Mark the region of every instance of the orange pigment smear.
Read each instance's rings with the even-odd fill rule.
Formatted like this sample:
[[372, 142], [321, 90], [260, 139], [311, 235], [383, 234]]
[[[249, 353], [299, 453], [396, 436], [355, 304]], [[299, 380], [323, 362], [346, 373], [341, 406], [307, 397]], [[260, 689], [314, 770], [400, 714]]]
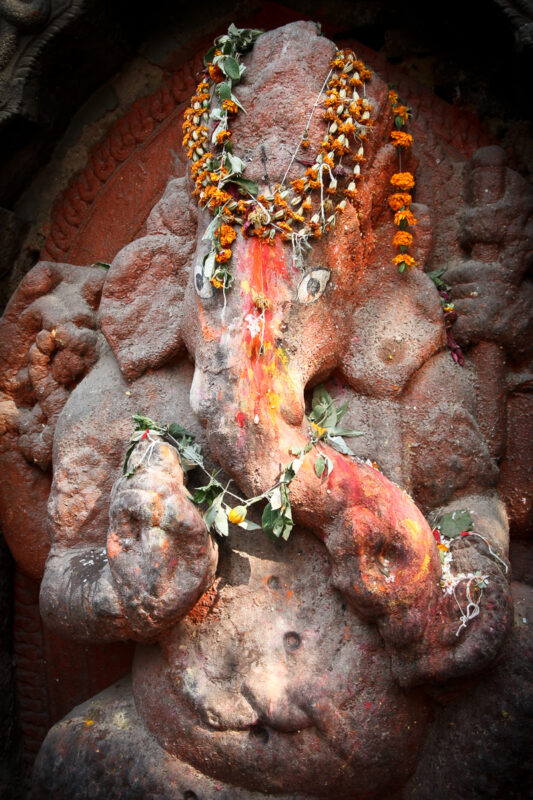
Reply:
[[[242, 333], [238, 344], [239, 362], [241, 366], [240, 381], [243, 391], [239, 399], [239, 411], [252, 420], [257, 415], [264, 420], [269, 418], [273, 426], [279, 418], [280, 397], [287, 382], [292, 383], [288, 371], [288, 358], [276, 344], [282, 320], [282, 303], [290, 299], [290, 288], [285, 257], [280, 243], [276, 242], [274, 246], [252, 239], [243, 243], [238, 258], [242, 305]], [[254, 303], [257, 296], [267, 300], [268, 308], [260, 308]]]

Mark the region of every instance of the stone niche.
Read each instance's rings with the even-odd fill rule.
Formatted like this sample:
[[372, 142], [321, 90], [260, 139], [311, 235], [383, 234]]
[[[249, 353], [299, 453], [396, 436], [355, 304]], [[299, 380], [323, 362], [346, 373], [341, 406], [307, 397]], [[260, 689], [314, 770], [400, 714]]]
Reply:
[[[218, 162], [191, 171], [187, 148], [202, 160], [208, 147], [218, 153], [216, 120], [201, 120], [201, 94], [214, 87], [201, 60], [213, 37], [197, 34], [197, 48], [168, 53], [156, 87], [115, 117], [54, 206], [40, 261], [16, 288], [0, 324], [1, 525], [17, 566], [15, 609], [21, 718], [29, 759], [38, 750], [31, 792], [33, 798], [197, 798], [310, 800], [318, 798], [526, 797], [530, 780], [531, 650], [532, 601], [526, 541], [532, 518], [531, 281], [528, 273], [533, 203], [530, 187], [476, 120], [408, 79], [368, 47], [344, 38], [334, 44], [315, 27], [290, 15], [289, 24], [267, 30], [241, 58], [246, 70], [233, 92], [245, 110], [228, 118], [237, 172], [259, 185], [259, 201], [225, 181]], [[205, 472], [217, 471], [219, 513], [203, 516], [216, 491], [200, 502], [194, 491], [208, 482]], [[206, 200], [225, 188], [226, 218], [215, 237]], [[125, 476], [122, 469], [136, 413], [190, 433], [141, 423]], [[519, 544], [518, 581], [510, 581], [509, 529]], [[182, 145], [184, 112], [197, 135]], [[395, 130], [413, 137], [400, 150]], [[240, 506], [261, 495], [244, 516]], [[204, 469], [190, 463], [202, 453]]]

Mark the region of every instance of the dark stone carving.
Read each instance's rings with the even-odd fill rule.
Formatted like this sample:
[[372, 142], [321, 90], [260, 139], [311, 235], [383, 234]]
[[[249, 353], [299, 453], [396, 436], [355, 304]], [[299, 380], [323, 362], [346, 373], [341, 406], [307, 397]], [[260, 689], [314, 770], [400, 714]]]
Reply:
[[[484, 435], [487, 440], [491, 456], [499, 459], [505, 450], [505, 435], [501, 432], [505, 430], [505, 422], [496, 424], [494, 421], [495, 419], [504, 420], [505, 416], [505, 399], [500, 393], [498, 397], [498, 403], [496, 403], [497, 408], [491, 407], [478, 411], [478, 419]], [[478, 374], [482, 374], [487, 371], [482, 367], [488, 365], [495, 370], [499, 378], [494, 378], [494, 386], [497, 386], [501, 376], [505, 375], [505, 363], [498, 357], [497, 348], [491, 347], [491, 344], [496, 344], [490, 342], [485, 346], [486, 331], [479, 332], [479, 322], [477, 332], [468, 334], [465, 330], [465, 336], [464, 340], [466, 343], [470, 342], [474, 347], [474, 343], [481, 339], [476, 346], [476, 350], [472, 354], [473, 358]], [[524, 370], [523, 365], [523, 361], [521, 361], [521, 366], [516, 374], [512, 379], [514, 382], [510, 384], [511, 390], [516, 389], [515, 397], [524, 398], [527, 387], [527, 374]], [[465, 125], [464, 140], [463, 144], [466, 148], [470, 147], [473, 152], [476, 146], [473, 142], [474, 140], [472, 133], [467, 131]], [[260, 740], [264, 740], [266, 734], [268, 738], [268, 730], [258, 724], [251, 732]], [[513, 519], [516, 525], [516, 519], [520, 512], [519, 502], [521, 502], [522, 494], [521, 489], [516, 490], [516, 496], [515, 510], [517, 514], [513, 514]], [[523, 275], [519, 275], [517, 279], [516, 285], [513, 291], [524, 294], [524, 291], [527, 291], [527, 286], [524, 286], [522, 281]], [[523, 469], [521, 475], [523, 479], [523, 485], [527, 487], [527, 482], [524, 477], [530, 467], [523, 461], [519, 463]], [[524, 319], [523, 315], [521, 316], [510, 314], [507, 320], [512, 324]], [[435, 750], [428, 749], [429, 745], [426, 745], [425, 755], [430, 759], [435, 759]], [[89, 206], [81, 209], [82, 216], [75, 214], [74, 224], [79, 225], [85, 211]], [[516, 202], [516, 193], [507, 200], [507, 208], [512, 210], [513, 202]], [[481, 405], [491, 395], [490, 391], [483, 391], [480, 401]], [[467, 254], [470, 246], [470, 242], [468, 242], [466, 236], [465, 241], [461, 240], [461, 245]], [[513, 337], [507, 334], [507, 347], [510, 352], [513, 346]], [[475, 312], [471, 321], [465, 319], [465, 322], [472, 327], [476, 325], [475, 319], [476, 315]], [[499, 327], [500, 333], [505, 333], [506, 325], [505, 320], [503, 320]], [[504, 465], [512, 462], [516, 464], [517, 458], [508, 458]], [[142, 371], [146, 365], [142, 363], [141, 358], [141, 364], [134, 367]], [[526, 523], [522, 530], [527, 530], [531, 519], [530, 516], [525, 518], [530, 521]], [[486, 143], [480, 135], [477, 145]], [[509, 220], [512, 225], [512, 211], [509, 211]], [[511, 408], [511, 401], [514, 399], [511, 397], [507, 405], [508, 409]], [[508, 432], [512, 427], [511, 423], [513, 418], [511, 416], [511, 420], [508, 425]], [[102, 725], [107, 725], [110, 720], [102, 720]], [[514, 179], [516, 187], [516, 176], [510, 178], [511, 184]], [[88, 717], [85, 711], [80, 713], [85, 715], [84, 718], [90, 718], [90, 713]], [[119, 148], [120, 155], [117, 163], [120, 163], [120, 157], [123, 151]], [[193, 790], [185, 787], [184, 792], [190, 792]], [[473, 161], [473, 170], [479, 164]], [[474, 278], [476, 280], [481, 279], [481, 273]], [[480, 153], [479, 158], [486, 158], [486, 155]], [[471, 203], [471, 195], [467, 195], [467, 200]], [[135, 360], [135, 354], [131, 356], [132, 364]], [[434, 141], [428, 149], [434, 149]], [[522, 324], [523, 333], [528, 333]], [[483, 258], [481, 255], [478, 260], [483, 262]], [[146, 740], [144, 743], [148, 751], [148, 746]], [[208, 787], [209, 791], [215, 791], [215, 789]], [[490, 716], [490, 708], [487, 717], [488, 720]], [[443, 123], [446, 124], [446, 119], [444, 116]], [[474, 713], [475, 710], [470, 709], [470, 713]], [[485, 389], [487, 386], [487, 382], [485, 379]], [[501, 690], [502, 685], [501, 681], [499, 685]], [[92, 203], [93, 196], [89, 199]], [[459, 752], [457, 757], [460, 762]], [[452, 131], [452, 125], [448, 129]], [[514, 427], [517, 427], [516, 423], [513, 423]], [[295, 633], [295, 631], [289, 631], [289, 633]], [[284, 642], [287, 634], [284, 634]], [[524, 700], [524, 708], [527, 702]], [[516, 452], [520, 451], [519, 446]], [[460, 274], [458, 282], [460, 284]], [[496, 339], [496, 334], [492, 337]], [[111, 751], [110, 752], [110, 758], [112, 758]], [[521, 436], [518, 432], [518, 438]], [[512, 675], [513, 671], [512, 669], [510, 674]], [[521, 225], [517, 222], [518, 227]], [[426, 114], [428, 110], [426, 106]], [[457, 145], [457, 141], [453, 144]], [[467, 155], [471, 155], [470, 151]], [[150, 356], [153, 358], [158, 356]], [[428, 132], [428, 137], [431, 135]], [[149, 365], [150, 362], [145, 362]], [[161, 785], [164, 786], [164, 781]], [[230, 792], [234, 791], [231, 788]], [[235, 794], [230, 795], [235, 797]], [[491, 338], [489, 334], [488, 338]], [[130, 790], [133, 792], [133, 788]]]
[[[53, 436], [53, 479], [47, 510], [52, 544], [41, 589], [41, 609], [47, 626], [60, 635], [88, 641], [138, 640], [131, 690], [125, 683], [80, 708], [50, 732], [38, 761], [34, 796], [85, 797], [96, 784], [110, 797], [147, 795], [255, 798], [274, 795], [284, 798], [414, 796], [422, 784], [438, 798], [440, 789], [423, 765], [435, 759], [447, 715], [431, 724], [433, 686], [478, 674], [502, 651], [512, 624], [505, 566], [471, 538], [455, 547], [457, 570], [482, 572], [489, 579], [480, 613], [461, 633], [454, 598], [441, 592], [439, 555], [430, 529], [411, 499], [374, 468], [328, 451], [335, 469], [323, 482], [306, 462], [290, 486], [294, 517], [300, 528], [283, 547], [235, 529], [220, 554], [188, 496], [176, 452], [166, 444], [142, 443], [131, 457], [138, 468], [133, 478], [118, 477], [132, 409], [188, 426], [248, 496], [271, 486], [291, 449], [305, 445], [304, 388], [322, 379], [339, 400], [347, 400], [350, 426], [365, 428], [356, 452], [379, 460], [386, 474], [411, 491], [422, 510], [468, 507], [480, 532], [504, 560], [507, 554], [507, 519], [497, 493], [497, 460], [505, 451], [503, 406], [494, 402], [482, 368], [493, 359], [499, 387], [506, 367], [494, 359], [493, 343], [511, 347], [506, 323], [487, 326], [481, 311], [491, 301], [476, 265], [495, 265], [505, 285], [515, 282], [520, 321], [514, 358], [521, 366], [529, 356], [531, 328], [524, 324], [521, 297], [528, 290], [522, 267], [531, 210], [523, 182], [505, 168], [498, 149], [479, 149], [468, 164], [464, 212], [457, 213], [464, 182], [447, 157], [424, 122], [412, 124], [417, 144], [420, 228], [417, 256], [432, 267], [444, 252], [456, 283], [481, 281], [463, 308], [462, 343], [475, 347], [471, 364], [459, 369], [447, 352], [437, 292], [422, 271], [400, 276], [391, 268], [391, 217], [382, 213], [396, 153], [385, 143], [392, 122], [385, 85], [376, 77], [371, 88], [376, 117], [357, 212], [349, 206], [338, 228], [308, 254], [308, 266], [331, 265], [334, 277], [320, 301], [300, 308], [293, 294], [299, 281], [281, 247], [240, 239], [235, 257], [236, 287], [228, 296], [226, 312], [216, 298], [199, 301], [194, 284], [194, 267], [207, 219], [193, 209], [186, 177], [173, 178], [146, 222], [145, 234], [119, 251], [109, 270], [42, 263], [27, 276], [10, 304], [3, 323], [4, 461], [14, 500], [23, 481], [40, 481], [45, 502]], [[249, 176], [261, 179], [260, 131], [265, 130], [275, 178], [301, 128], [333, 51], [309, 24], [300, 23], [262, 36], [249, 59], [249, 78], [240, 91], [249, 115], [234, 122], [234, 138], [249, 158]], [[250, 349], [244, 323], [252, 291], [260, 289], [273, 301], [264, 342], [273, 352], [261, 362]], [[514, 681], [525, 713], [528, 701], [519, 652], [530, 645], [521, 628], [493, 678], [503, 696], [506, 681]], [[450, 716], [468, 715], [487, 725], [500, 718], [476, 696], [459, 694]], [[39, 570], [38, 558], [24, 554], [8, 504], [3, 507], [6, 533], [24, 568]], [[45, 555], [37, 503], [25, 522], [36, 552]], [[477, 762], [473, 756], [447, 781], [471, 785]], [[507, 237], [495, 232], [493, 206], [514, 226]], [[272, 125], [273, 93], [283, 85], [283, 102]], [[291, 74], [291, 83], [269, 80], [273, 67]], [[462, 223], [459, 239], [445, 211]], [[495, 722], [494, 748], [504, 734]], [[181, 356], [186, 350], [194, 360], [194, 368]]]

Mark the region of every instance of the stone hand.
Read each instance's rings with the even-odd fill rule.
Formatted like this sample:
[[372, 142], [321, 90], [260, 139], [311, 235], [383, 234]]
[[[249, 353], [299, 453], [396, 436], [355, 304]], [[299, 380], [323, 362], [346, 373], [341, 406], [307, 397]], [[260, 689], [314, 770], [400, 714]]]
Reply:
[[154, 634], [175, 623], [190, 609], [213, 580], [217, 559], [217, 551], [207, 531], [201, 515], [189, 499], [176, 451], [168, 444], [148, 438], [138, 445], [130, 460], [130, 467], [135, 470], [133, 476], [120, 478], [114, 485], [111, 501], [107, 551], [112, 577], [134, 635]]

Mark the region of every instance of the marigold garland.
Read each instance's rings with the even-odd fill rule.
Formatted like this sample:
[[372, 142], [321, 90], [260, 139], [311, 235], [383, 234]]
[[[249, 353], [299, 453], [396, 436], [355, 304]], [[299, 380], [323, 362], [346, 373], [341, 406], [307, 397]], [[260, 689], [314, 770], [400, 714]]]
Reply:
[[410, 209], [412, 195], [408, 192], [415, 187], [415, 179], [411, 172], [401, 172], [401, 153], [413, 145], [413, 136], [403, 130], [410, 116], [410, 111], [408, 107], [400, 103], [397, 93], [391, 90], [388, 97], [392, 107], [396, 129], [392, 131], [390, 135], [391, 141], [398, 152], [400, 171], [391, 176], [390, 183], [396, 191], [388, 198], [389, 205], [394, 214], [394, 223], [399, 229], [393, 239], [393, 243], [400, 251], [392, 260], [400, 273], [417, 265], [417, 261], [408, 252], [408, 248], [412, 244], [413, 238], [412, 234], [406, 231], [407, 227], [416, 225], [417, 221]]
[[[187, 150], [199, 205], [208, 208], [214, 218], [203, 237], [211, 240], [211, 248], [204, 260], [203, 275], [217, 288], [227, 289], [231, 284], [229, 265], [236, 234], [233, 226], [240, 225], [244, 237], [256, 236], [272, 243], [278, 233], [284, 241], [291, 241], [296, 258], [309, 239], [319, 239], [335, 225], [338, 215], [344, 212], [347, 201], [355, 199], [364, 161], [364, 142], [371, 120], [372, 105], [366, 98], [365, 84], [372, 76], [371, 71], [348, 49], [338, 51], [330, 64], [330, 69], [283, 179], [269, 194], [259, 194], [257, 184], [243, 176], [245, 165], [233, 152], [230, 121], [242, 107], [233, 93], [233, 86], [239, 82], [245, 69], [239, 59], [254, 43], [261, 31], [239, 29], [231, 25], [226, 35], [217, 38], [214, 45], [204, 58], [205, 72], [184, 114], [183, 143]], [[324, 113], [327, 128], [312, 164], [301, 177], [286, 184], [287, 175], [300, 149], [311, 147], [308, 128], [317, 104], [324, 94]], [[351, 155], [352, 166], [341, 162]]]

